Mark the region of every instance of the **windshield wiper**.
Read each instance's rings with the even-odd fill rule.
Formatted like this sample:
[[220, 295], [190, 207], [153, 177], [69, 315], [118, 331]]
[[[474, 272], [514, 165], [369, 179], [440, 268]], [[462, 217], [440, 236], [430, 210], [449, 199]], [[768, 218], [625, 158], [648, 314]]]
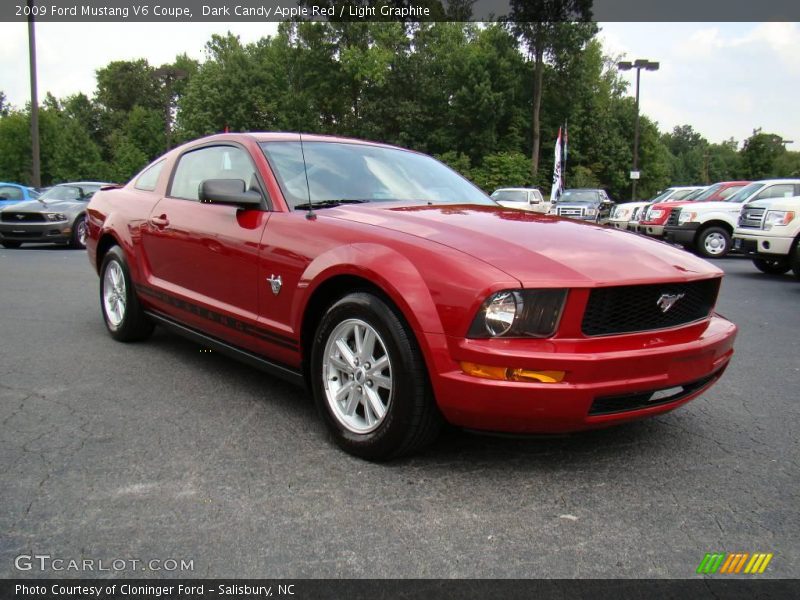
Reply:
[[333, 199], [329, 200], [323, 200], [312, 202], [307, 202], [297, 206], [297, 208], [325, 208], [338, 206], [342, 204], [355, 204], [372, 202], [368, 199]]

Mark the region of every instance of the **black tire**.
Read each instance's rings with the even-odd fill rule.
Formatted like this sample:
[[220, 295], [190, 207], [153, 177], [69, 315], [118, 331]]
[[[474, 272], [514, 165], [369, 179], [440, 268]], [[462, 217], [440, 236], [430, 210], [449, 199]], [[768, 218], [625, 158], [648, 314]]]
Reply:
[[789, 262], [793, 273], [798, 280], [800, 280], [800, 236], [794, 242], [792, 249], [789, 256]]
[[6, 241], [1, 243], [2, 246], [8, 249], [15, 249], [20, 248], [22, 244], [21, 242], [10, 241]]
[[[145, 339], [152, 333], [154, 326], [142, 309], [134, 289], [124, 253], [119, 246], [112, 246], [102, 260], [100, 272], [100, 304], [105, 324], [112, 338], [118, 341], [125, 342], [137, 341]], [[108, 313], [105, 297], [106, 289], [109, 284], [106, 275], [109, 269], [119, 268], [118, 274], [122, 275], [123, 289], [121, 293], [124, 303], [120, 319]]]
[[752, 260], [755, 267], [763, 273], [775, 275], [781, 275], [786, 273], [790, 270], [791, 266], [788, 258], [772, 259], [766, 259], [756, 258]]
[[[727, 255], [731, 247], [731, 235], [727, 230], [721, 227], [714, 226], [701, 230], [698, 234], [695, 241], [695, 248], [698, 254], [706, 258], [721, 258]], [[720, 246], [715, 250], [712, 242], [719, 242]]]
[[86, 226], [87, 228], [86, 220], [86, 216], [82, 214], [74, 220], [69, 246], [74, 249], [86, 249], [85, 239], [87, 234]]
[[[442, 424], [442, 419], [434, 400], [424, 361], [413, 334], [398, 311], [374, 294], [360, 291], [343, 297], [327, 310], [316, 331], [311, 354], [311, 386], [316, 404], [322, 418], [337, 444], [348, 453], [367, 460], [379, 461], [415, 453], [436, 439]], [[373, 394], [377, 394], [381, 386], [377, 383], [373, 390], [368, 370], [348, 375], [334, 367], [326, 351], [331, 352], [334, 334], [355, 323], [361, 323], [377, 335], [376, 352], [388, 359], [390, 368], [380, 373], [387, 374], [392, 388], [385, 398], [384, 414], [378, 418], [374, 430], [361, 433], [344, 424], [345, 416], [337, 416], [334, 412], [335, 399], [328, 400], [328, 390], [336, 386], [355, 388], [363, 400], [353, 404], [352, 418], [358, 419], [368, 412], [368, 397], [365, 380]], [[340, 405], [338, 414], [342, 415], [346, 408]], [[370, 367], [364, 361], [359, 368]], [[376, 356], [374, 352], [361, 357]], [[335, 373], [342, 373], [339, 380]], [[350, 398], [349, 393], [343, 403]]]

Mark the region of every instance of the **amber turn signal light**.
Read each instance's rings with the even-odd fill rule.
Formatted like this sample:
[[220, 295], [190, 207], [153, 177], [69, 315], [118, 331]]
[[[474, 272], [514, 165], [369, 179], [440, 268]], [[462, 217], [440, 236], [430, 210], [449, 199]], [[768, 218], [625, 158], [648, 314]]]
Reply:
[[539, 371], [527, 369], [499, 367], [475, 364], [470, 362], [461, 362], [460, 364], [464, 373], [476, 377], [487, 379], [509, 381], [532, 381], [542, 383], [558, 383], [564, 380], [565, 375], [565, 371]]

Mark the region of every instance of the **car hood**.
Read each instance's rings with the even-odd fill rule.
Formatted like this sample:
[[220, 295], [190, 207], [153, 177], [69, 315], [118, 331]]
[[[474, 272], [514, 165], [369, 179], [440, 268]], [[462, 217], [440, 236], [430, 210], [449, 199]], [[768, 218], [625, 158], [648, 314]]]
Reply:
[[601, 204], [600, 202], [591, 202], [587, 201], [583, 202], [579, 201], [562, 201], [555, 203], [555, 207], [595, 207]]
[[453, 248], [495, 267], [518, 280], [526, 287], [553, 286], [586, 287], [646, 283], [655, 281], [697, 279], [719, 276], [721, 271], [707, 262], [672, 246], [614, 229], [535, 213], [487, 206], [466, 205], [387, 207], [372, 204], [343, 206], [324, 211], [326, 216], [385, 228], [432, 241]]
[[[685, 204], [691, 205], [692, 212], [714, 212], [718, 211], [729, 212], [737, 212], [742, 208], [743, 204], [723, 201], [703, 201], [699, 202], [689, 202]], [[673, 206], [678, 203], [672, 203]]]
[[80, 206], [85, 206], [86, 203], [76, 201], [60, 200], [44, 201], [30, 200], [15, 204], [7, 209], [18, 212], [62, 212], [69, 211]]

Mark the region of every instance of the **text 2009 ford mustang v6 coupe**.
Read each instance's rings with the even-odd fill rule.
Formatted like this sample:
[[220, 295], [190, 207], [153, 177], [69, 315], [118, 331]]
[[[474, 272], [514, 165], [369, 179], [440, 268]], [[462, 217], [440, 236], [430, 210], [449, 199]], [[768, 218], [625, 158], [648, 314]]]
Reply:
[[116, 340], [144, 339], [158, 323], [311, 389], [321, 414], [339, 445], [352, 454], [376, 460], [413, 452], [434, 438], [443, 420], [468, 429], [502, 432], [557, 433], [600, 427], [663, 413], [700, 394], [721, 376], [731, 357], [736, 327], [713, 312], [723, 273], [707, 262], [664, 244], [600, 226], [500, 207], [463, 178], [428, 156], [390, 146], [338, 138], [273, 133], [216, 135], [187, 144], [158, 159], [123, 188], [104, 188], [88, 205], [88, 257], [100, 276], [100, 302], [106, 326]]

